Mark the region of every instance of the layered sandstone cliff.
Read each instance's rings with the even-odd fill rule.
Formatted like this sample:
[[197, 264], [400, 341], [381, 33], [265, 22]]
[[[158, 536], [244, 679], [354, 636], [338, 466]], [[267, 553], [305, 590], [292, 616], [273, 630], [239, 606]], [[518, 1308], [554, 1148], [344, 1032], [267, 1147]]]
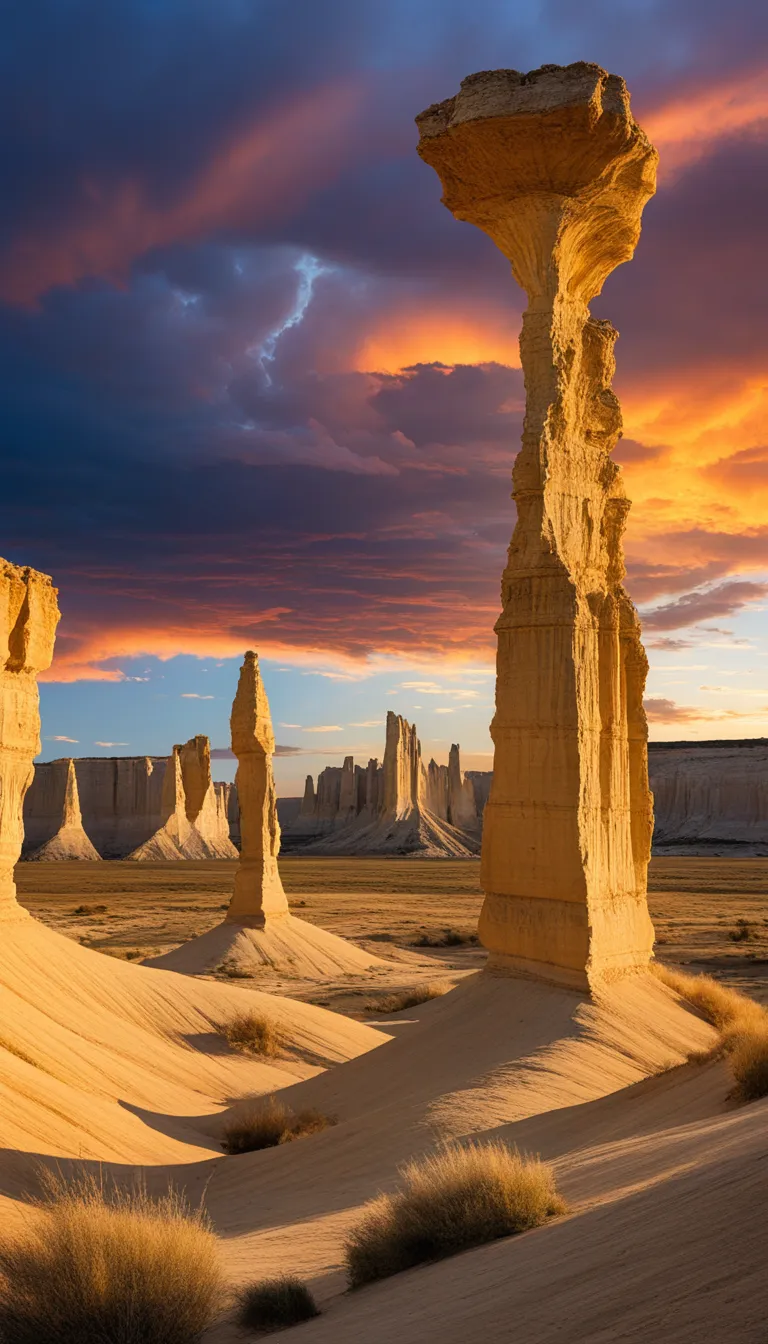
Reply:
[[625, 82], [594, 65], [579, 63], [565, 67], [547, 66], [525, 75], [511, 70], [484, 72], [465, 79], [458, 94], [418, 116], [420, 156], [440, 175], [448, 210], [485, 231], [507, 257], [529, 300], [519, 343], [527, 393], [523, 441], [512, 472], [517, 521], [502, 582], [502, 612], [498, 624], [494, 775], [484, 819], [481, 878], [485, 896], [479, 932], [495, 966], [587, 987], [648, 964], [654, 938], [645, 894], [652, 825], [642, 693], [647, 669], [637, 615], [623, 587], [622, 534], [629, 505], [611, 452], [621, 432], [621, 411], [611, 387], [616, 330], [589, 315], [589, 305], [615, 267], [633, 257], [643, 208], [655, 189], [656, 151], [632, 118]]
[[80, 758], [38, 763], [24, 806], [24, 858], [97, 858], [151, 861], [237, 857], [237, 851], [230, 836], [227, 786], [212, 781], [208, 739], [199, 735], [182, 746], [175, 746], [170, 757]]
[[56, 589], [47, 575], [0, 560], [0, 920], [13, 920], [28, 918], [17, 902], [13, 871], [21, 852], [23, 837], [23, 802], [34, 773], [33, 759], [41, 748], [37, 675], [49, 667], [52, 660], [55, 634], [59, 618]]
[[384, 762], [372, 759], [362, 768], [349, 755], [341, 767], [328, 767], [319, 774], [316, 788], [308, 775], [298, 816], [285, 829], [289, 849], [301, 847], [308, 852], [334, 854], [419, 854], [425, 857], [464, 856], [478, 852], [481, 819], [471, 781], [462, 774], [458, 744], [451, 747], [448, 765], [437, 765], [433, 760], [424, 765], [416, 726], [391, 711], [387, 712]]
[[721, 854], [768, 855], [768, 739], [687, 743], [657, 743], [650, 746], [649, 763], [655, 815], [654, 852], [661, 854], [717, 855]]

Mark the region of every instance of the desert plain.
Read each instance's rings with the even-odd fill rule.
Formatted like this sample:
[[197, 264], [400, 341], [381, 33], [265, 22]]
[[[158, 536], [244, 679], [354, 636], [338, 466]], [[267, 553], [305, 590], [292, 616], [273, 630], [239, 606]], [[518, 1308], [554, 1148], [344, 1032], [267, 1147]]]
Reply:
[[[361, 975], [359, 989], [349, 975], [319, 986], [280, 967], [232, 983], [250, 984], [368, 1018], [365, 1004], [375, 992], [402, 989], [427, 977], [456, 978], [483, 965], [488, 955], [475, 939], [482, 898], [478, 860], [444, 860], [281, 857], [280, 871], [291, 909], [306, 920], [387, 957], [392, 964]], [[229, 902], [236, 862], [18, 864], [16, 874], [19, 901], [40, 921], [84, 946], [131, 962], [157, 956], [216, 926]], [[650, 862], [648, 886], [649, 908], [657, 932], [656, 959], [661, 963], [713, 976], [768, 1005], [768, 860], [759, 858], [654, 857]], [[418, 944], [426, 937], [437, 943], [449, 932], [465, 940], [435, 947]], [[223, 970], [215, 978], [230, 979]]]

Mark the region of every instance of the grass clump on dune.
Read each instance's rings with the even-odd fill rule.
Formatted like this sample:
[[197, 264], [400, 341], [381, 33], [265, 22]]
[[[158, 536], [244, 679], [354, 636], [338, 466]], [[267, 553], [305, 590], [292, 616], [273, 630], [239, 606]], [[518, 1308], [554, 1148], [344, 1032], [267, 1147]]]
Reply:
[[320, 1314], [311, 1292], [305, 1284], [297, 1277], [286, 1275], [244, 1286], [237, 1294], [236, 1323], [243, 1329], [262, 1331], [273, 1331], [289, 1327], [313, 1318]]
[[735, 1094], [741, 1101], [752, 1101], [768, 1095], [768, 1012], [755, 1001], [707, 976], [692, 976], [657, 965], [653, 968], [659, 979], [699, 1011], [719, 1032], [720, 1040], [711, 1057], [723, 1051], [727, 1055], [735, 1082]]
[[319, 1132], [335, 1124], [337, 1119], [312, 1108], [306, 1108], [296, 1113], [274, 1096], [270, 1096], [247, 1109], [242, 1110], [230, 1118], [224, 1126], [221, 1142], [222, 1147], [227, 1154], [235, 1155], [281, 1145], [311, 1134]]
[[142, 1189], [126, 1193], [107, 1191], [93, 1178], [86, 1177], [70, 1185], [59, 1179], [48, 1179], [46, 1194], [21, 1232], [0, 1244], [0, 1338], [4, 1344], [143, 1344], [195, 1344], [217, 1317], [223, 1289], [216, 1239], [203, 1214], [189, 1209], [179, 1195], [171, 1193], [155, 1201]]
[[452, 984], [446, 980], [428, 982], [409, 989], [395, 992], [367, 1002], [365, 1006], [365, 1011], [392, 1013], [415, 1007], [442, 996], [453, 988]]
[[238, 1014], [220, 1028], [231, 1048], [240, 1052], [257, 1055], [268, 1058], [275, 1058], [281, 1053], [282, 1043], [280, 1033], [274, 1022], [264, 1014], [252, 1011]]
[[450, 927], [436, 933], [424, 932], [418, 935], [414, 941], [413, 946], [422, 947], [447, 947], [471, 944], [477, 944], [479, 940], [477, 934], [472, 932], [463, 932], [456, 928]]
[[349, 1233], [344, 1250], [352, 1288], [398, 1273], [424, 1262], [436, 1260], [485, 1243], [539, 1226], [552, 1216], [564, 1212], [566, 1206], [558, 1194], [552, 1168], [535, 1158], [527, 1158], [499, 1142], [445, 1148], [430, 1157], [408, 1163], [401, 1171], [402, 1185], [393, 1195], [381, 1195], [368, 1205], [359, 1224]]

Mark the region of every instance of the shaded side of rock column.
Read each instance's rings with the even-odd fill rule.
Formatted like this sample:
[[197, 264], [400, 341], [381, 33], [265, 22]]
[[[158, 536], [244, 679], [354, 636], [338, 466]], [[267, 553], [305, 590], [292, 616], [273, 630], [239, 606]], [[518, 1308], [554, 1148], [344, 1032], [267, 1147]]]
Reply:
[[611, 389], [615, 332], [609, 323], [590, 318], [588, 306], [614, 268], [631, 258], [639, 236], [642, 209], [655, 188], [656, 151], [633, 120], [625, 83], [594, 65], [579, 63], [566, 67], [547, 66], [526, 75], [504, 70], [470, 76], [456, 97], [430, 108], [418, 118], [421, 156], [437, 170], [444, 188], [443, 201], [456, 217], [481, 227], [511, 261], [513, 273], [529, 297], [520, 343], [526, 390], [523, 442], [512, 475], [518, 517], [502, 582], [502, 614], [496, 626], [498, 641], [493, 783], [484, 818], [481, 881], [485, 894], [479, 932], [493, 966], [585, 988], [648, 964], [654, 938], [645, 895], [652, 826], [652, 802], [647, 780], [647, 729], [642, 701], [647, 666], [636, 613], [623, 587], [622, 533], [628, 508], [618, 468], [609, 455], [622, 429], [619, 405]]
[[16, 567], [0, 559], [0, 919], [24, 918], [26, 914], [17, 903], [13, 872], [20, 855], [23, 841], [23, 801], [34, 774], [34, 757], [41, 751], [39, 700], [36, 676], [50, 666], [59, 616], [56, 591], [49, 577], [29, 568]]
[[280, 845], [280, 836], [272, 762], [275, 744], [268, 701], [260, 674], [257, 655], [249, 650], [242, 666], [230, 721], [232, 749], [238, 761], [236, 781], [240, 812], [241, 847], [233, 895], [225, 921], [262, 929], [268, 919], [288, 914], [288, 905], [279, 874], [277, 861]]

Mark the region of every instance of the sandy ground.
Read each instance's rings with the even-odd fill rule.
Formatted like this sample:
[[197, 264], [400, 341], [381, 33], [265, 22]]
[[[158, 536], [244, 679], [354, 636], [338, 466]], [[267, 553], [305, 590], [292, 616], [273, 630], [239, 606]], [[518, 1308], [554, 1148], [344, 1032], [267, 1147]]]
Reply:
[[[136, 964], [139, 957], [171, 948], [220, 922], [233, 877], [228, 863], [19, 865], [20, 898], [42, 924], [21, 915], [1, 929], [0, 986], [4, 1009], [0, 1047], [0, 1212], [10, 1225], [40, 1160], [107, 1169], [128, 1180], [139, 1163], [152, 1190], [177, 1185], [204, 1201], [219, 1234], [224, 1267], [233, 1285], [285, 1271], [303, 1276], [315, 1292], [323, 1314], [283, 1336], [302, 1344], [483, 1344], [488, 1340], [580, 1344], [765, 1344], [768, 1310], [765, 1241], [768, 1100], [741, 1106], [733, 1099], [725, 1060], [703, 1061], [716, 1033], [650, 973], [607, 985], [595, 999], [550, 984], [482, 973], [484, 954], [477, 944], [416, 948], [417, 936], [452, 928], [471, 938], [480, 902], [477, 863], [288, 859], [282, 870], [295, 915], [377, 951], [384, 963], [365, 974], [313, 982], [271, 972], [248, 979], [180, 974]], [[370, 1198], [397, 1185], [399, 1164], [445, 1140], [498, 1138], [553, 1161], [569, 1210], [548, 1225], [350, 1294], [343, 1270], [344, 1236]], [[768, 1001], [768, 860], [655, 860], [650, 897], [663, 959], [718, 975]], [[267, 1151], [224, 1157], [218, 1144], [223, 1123], [245, 1096], [274, 1090], [296, 1107], [312, 1105], [336, 1120], [326, 1131]], [[287, 1044], [283, 1058], [271, 1062], [232, 1056], [216, 1025], [242, 1004], [276, 1016]], [[439, 976], [454, 986], [443, 996], [387, 1018], [364, 1012], [374, 991]], [[206, 1337], [206, 1344], [235, 1344], [244, 1337], [226, 1316]]]
[[[449, 927], [470, 938], [475, 930], [481, 902], [478, 860], [442, 861], [304, 858], [282, 858], [281, 872], [293, 913], [392, 961], [392, 971], [361, 977], [358, 992], [352, 976], [318, 986], [289, 977], [261, 975], [259, 986], [357, 1015], [374, 987], [400, 987], [435, 974], [452, 977], [483, 965], [484, 952], [473, 944], [429, 949], [413, 947], [420, 934], [435, 935]], [[208, 930], [221, 920], [232, 888], [235, 864], [222, 861], [155, 864], [117, 863], [19, 864], [16, 874], [20, 902], [47, 925], [88, 947], [136, 960], [157, 956]], [[768, 859], [666, 858], [652, 860], [649, 881], [649, 903], [657, 934], [657, 958], [714, 975], [768, 1003]], [[75, 913], [80, 906], [92, 908], [90, 913]]]

